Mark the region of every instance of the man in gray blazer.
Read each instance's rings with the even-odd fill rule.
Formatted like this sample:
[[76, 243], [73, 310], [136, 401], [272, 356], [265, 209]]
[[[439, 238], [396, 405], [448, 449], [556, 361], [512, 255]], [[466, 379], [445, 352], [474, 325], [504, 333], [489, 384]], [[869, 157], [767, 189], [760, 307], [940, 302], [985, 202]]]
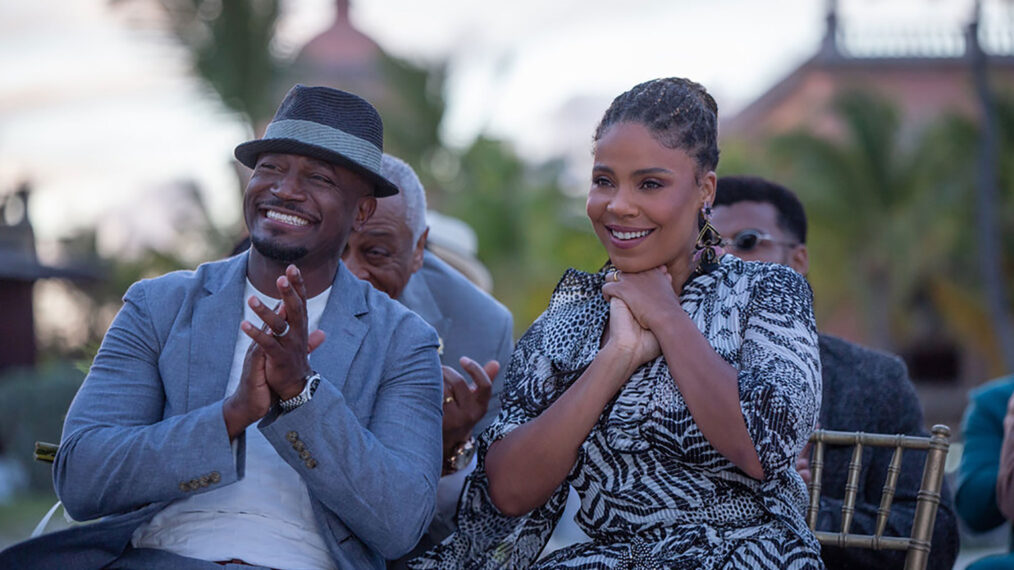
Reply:
[[[822, 402], [819, 425], [824, 429], [894, 434], [925, 434], [922, 410], [904, 363], [896, 356], [871, 350], [826, 334], [818, 337], [822, 370]], [[806, 246], [806, 219], [803, 207], [794, 193], [780, 185], [759, 178], [731, 176], [720, 178], [717, 185], [712, 223], [723, 237], [726, 251], [746, 260], [785, 264], [805, 276], [808, 270], [808, 252]], [[854, 533], [873, 534], [881, 492], [893, 451], [888, 448], [864, 450], [859, 497], [851, 528]], [[826, 450], [822, 493], [817, 525], [818, 530], [837, 532], [840, 526], [840, 511], [852, 450], [845, 447], [830, 447]], [[910, 535], [922, 470], [921, 457], [916, 453], [905, 453], [888, 522], [887, 534]], [[958, 550], [958, 536], [952, 498], [945, 482], [933, 533], [929, 568], [942, 569], [952, 568]], [[905, 551], [849, 549], [824, 546], [821, 555], [828, 569], [865, 568], [903, 568]], [[809, 484], [809, 461], [802, 457], [796, 466]]]
[[[425, 192], [420, 181], [409, 165], [397, 158], [384, 154], [381, 173], [399, 187], [399, 194], [378, 201], [377, 211], [363, 227], [351, 234], [343, 259], [352, 272], [410, 308], [436, 329], [440, 337], [444, 381], [443, 456], [444, 460], [443, 475], [439, 483], [437, 512], [427, 532], [413, 553], [418, 553], [439, 542], [455, 529], [454, 519], [458, 498], [474, 452], [474, 437], [489, 425], [499, 411], [502, 386], [501, 366], [506, 367], [513, 348], [513, 324], [511, 314], [505, 307], [425, 248], [428, 234]], [[459, 370], [471, 378], [468, 383]], [[400, 562], [388, 567], [401, 567]]]
[[383, 128], [375, 109], [359, 97], [333, 89], [296, 86], [285, 98], [263, 138], [238, 145], [235, 157], [254, 170], [244, 196], [244, 213], [253, 248], [235, 257], [136, 283], [130, 289], [67, 416], [53, 474], [57, 492], [71, 517], [102, 520], [15, 545], [0, 555], [0, 567], [119, 568], [217, 568], [221, 565], [332, 568], [384, 568], [384, 559], [402, 555], [415, 545], [432, 517], [440, 468], [441, 386], [436, 334], [421, 318], [354, 277], [338, 259], [350, 231], [366, 223], [379, 197], [398, 192], [380, 173]]

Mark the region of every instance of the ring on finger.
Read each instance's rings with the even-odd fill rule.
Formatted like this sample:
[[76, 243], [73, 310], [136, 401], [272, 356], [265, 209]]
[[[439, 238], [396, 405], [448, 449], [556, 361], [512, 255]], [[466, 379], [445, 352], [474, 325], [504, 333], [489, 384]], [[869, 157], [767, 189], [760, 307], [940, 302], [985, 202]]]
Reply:
[[455, 399], [452, 395], [448, 395], [442, 400], [445, 405], [455, 401]]
[[274, 337], [279, 339], [283, 337], [289, 332], [290, 328], [288, 321], [285, 321], [285, 327], [280, 333], [272, 331], [272, 333]]
[[619, 278], [620, 270], [614, 269], [609, 271], [606, 275], [606, 282], [618, 282]]

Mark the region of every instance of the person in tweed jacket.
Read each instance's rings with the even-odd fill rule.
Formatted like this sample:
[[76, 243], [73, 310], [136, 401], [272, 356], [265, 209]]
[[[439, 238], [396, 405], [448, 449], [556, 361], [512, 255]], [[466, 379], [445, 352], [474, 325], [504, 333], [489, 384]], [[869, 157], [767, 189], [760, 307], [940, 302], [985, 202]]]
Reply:
[[[831, 430], [926, 435], [921, 407], [903, 361], [897, 356], [869, 349], [827, 334], [819, 334], [823, 392], [819, 427]], [[760, 178], [729, 176], [718, 179], [714, 212], [714, 224], [727, 241], [726, 250], [746, 260], [776, 263], [788, 266], [805, 276], [808, 268], [805, 210], [795, 194], [783, 186]], [[889, 448], [866, 448], [864, 453], [859, 496], [851, 528], [854, 533], [873, 534], [883, 485], [893, 451]], [[817, 530], [838, 532], [841, 524], [840, 510], [852, 451], [850, 447], [826, 447]], [[885, 534], [910, 535], [924, 455], [910, 451], [905, 454]], [[951, 569], [957, 555], [959, 542], [952, 496], [945, 480], [933, 534], [929, 568], [938, 570]], [[829, 569], [867, 568], [903, 568], [906, 551], [824, 547], [821, 555]], [[798, 466], [806, 479], [809, 475], [808, 458], [801, 457]]]

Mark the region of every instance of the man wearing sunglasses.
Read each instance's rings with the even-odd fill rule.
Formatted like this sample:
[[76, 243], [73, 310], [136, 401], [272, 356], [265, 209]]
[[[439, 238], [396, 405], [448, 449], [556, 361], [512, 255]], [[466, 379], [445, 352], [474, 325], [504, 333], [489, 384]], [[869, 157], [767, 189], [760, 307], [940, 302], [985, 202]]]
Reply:
[[[826, 334], [819, 334], [823, 386], [820, 427], [831, 430], [925, 435], [921, 407], [903, 362], [896, 356], [874, 351]], [[729, 176], [718, 179], [712, 222], [722, 236], [725, 251], [748, 261], [772, 262], [787, 265], [805, 276], [810, 267], [806, 241], [807, 222], [803, 206], [793, 192], [778, 184], [754, 177]], [[890, 448], [865, 450], [859, 496], [851, 528], [853, 533], [874, 534], [881, 490], [893, 452]], [[840, 507], [843, 500], [851, 448], [831, 447], [826, 450], [823, 486], [817, 530], [836, 532], [840, 530]], [[885, 534], [909, 535], [922, 472], [921, 458], [915, 453], [905, 454]], [[954, 564], [959, 544], [951, 494], [945, 480], [933, 535], [929, 568], [950, 569]], [[904, 567], [905, 551], [846, 549], [824, 546], [821, 553], [827, 568], [900, 568]], [[809, 484], [809, 452], [807, 448], [797, 462], [797, 469]]]

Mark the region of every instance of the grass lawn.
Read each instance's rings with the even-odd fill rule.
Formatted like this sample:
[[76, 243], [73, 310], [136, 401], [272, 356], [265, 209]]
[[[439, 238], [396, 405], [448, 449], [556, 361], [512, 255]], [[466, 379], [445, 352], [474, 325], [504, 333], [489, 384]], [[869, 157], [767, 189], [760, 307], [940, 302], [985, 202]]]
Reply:
[[[58, 499], [52, 491], [47, 492], [25, 493], [6, 503], [0, 504], [0, 549], [27, 538], [42, 518]], [[61, 508], [53, 517], [46, 529], [50, 531], [70, 526], [63, 517], [63, 512]]]

